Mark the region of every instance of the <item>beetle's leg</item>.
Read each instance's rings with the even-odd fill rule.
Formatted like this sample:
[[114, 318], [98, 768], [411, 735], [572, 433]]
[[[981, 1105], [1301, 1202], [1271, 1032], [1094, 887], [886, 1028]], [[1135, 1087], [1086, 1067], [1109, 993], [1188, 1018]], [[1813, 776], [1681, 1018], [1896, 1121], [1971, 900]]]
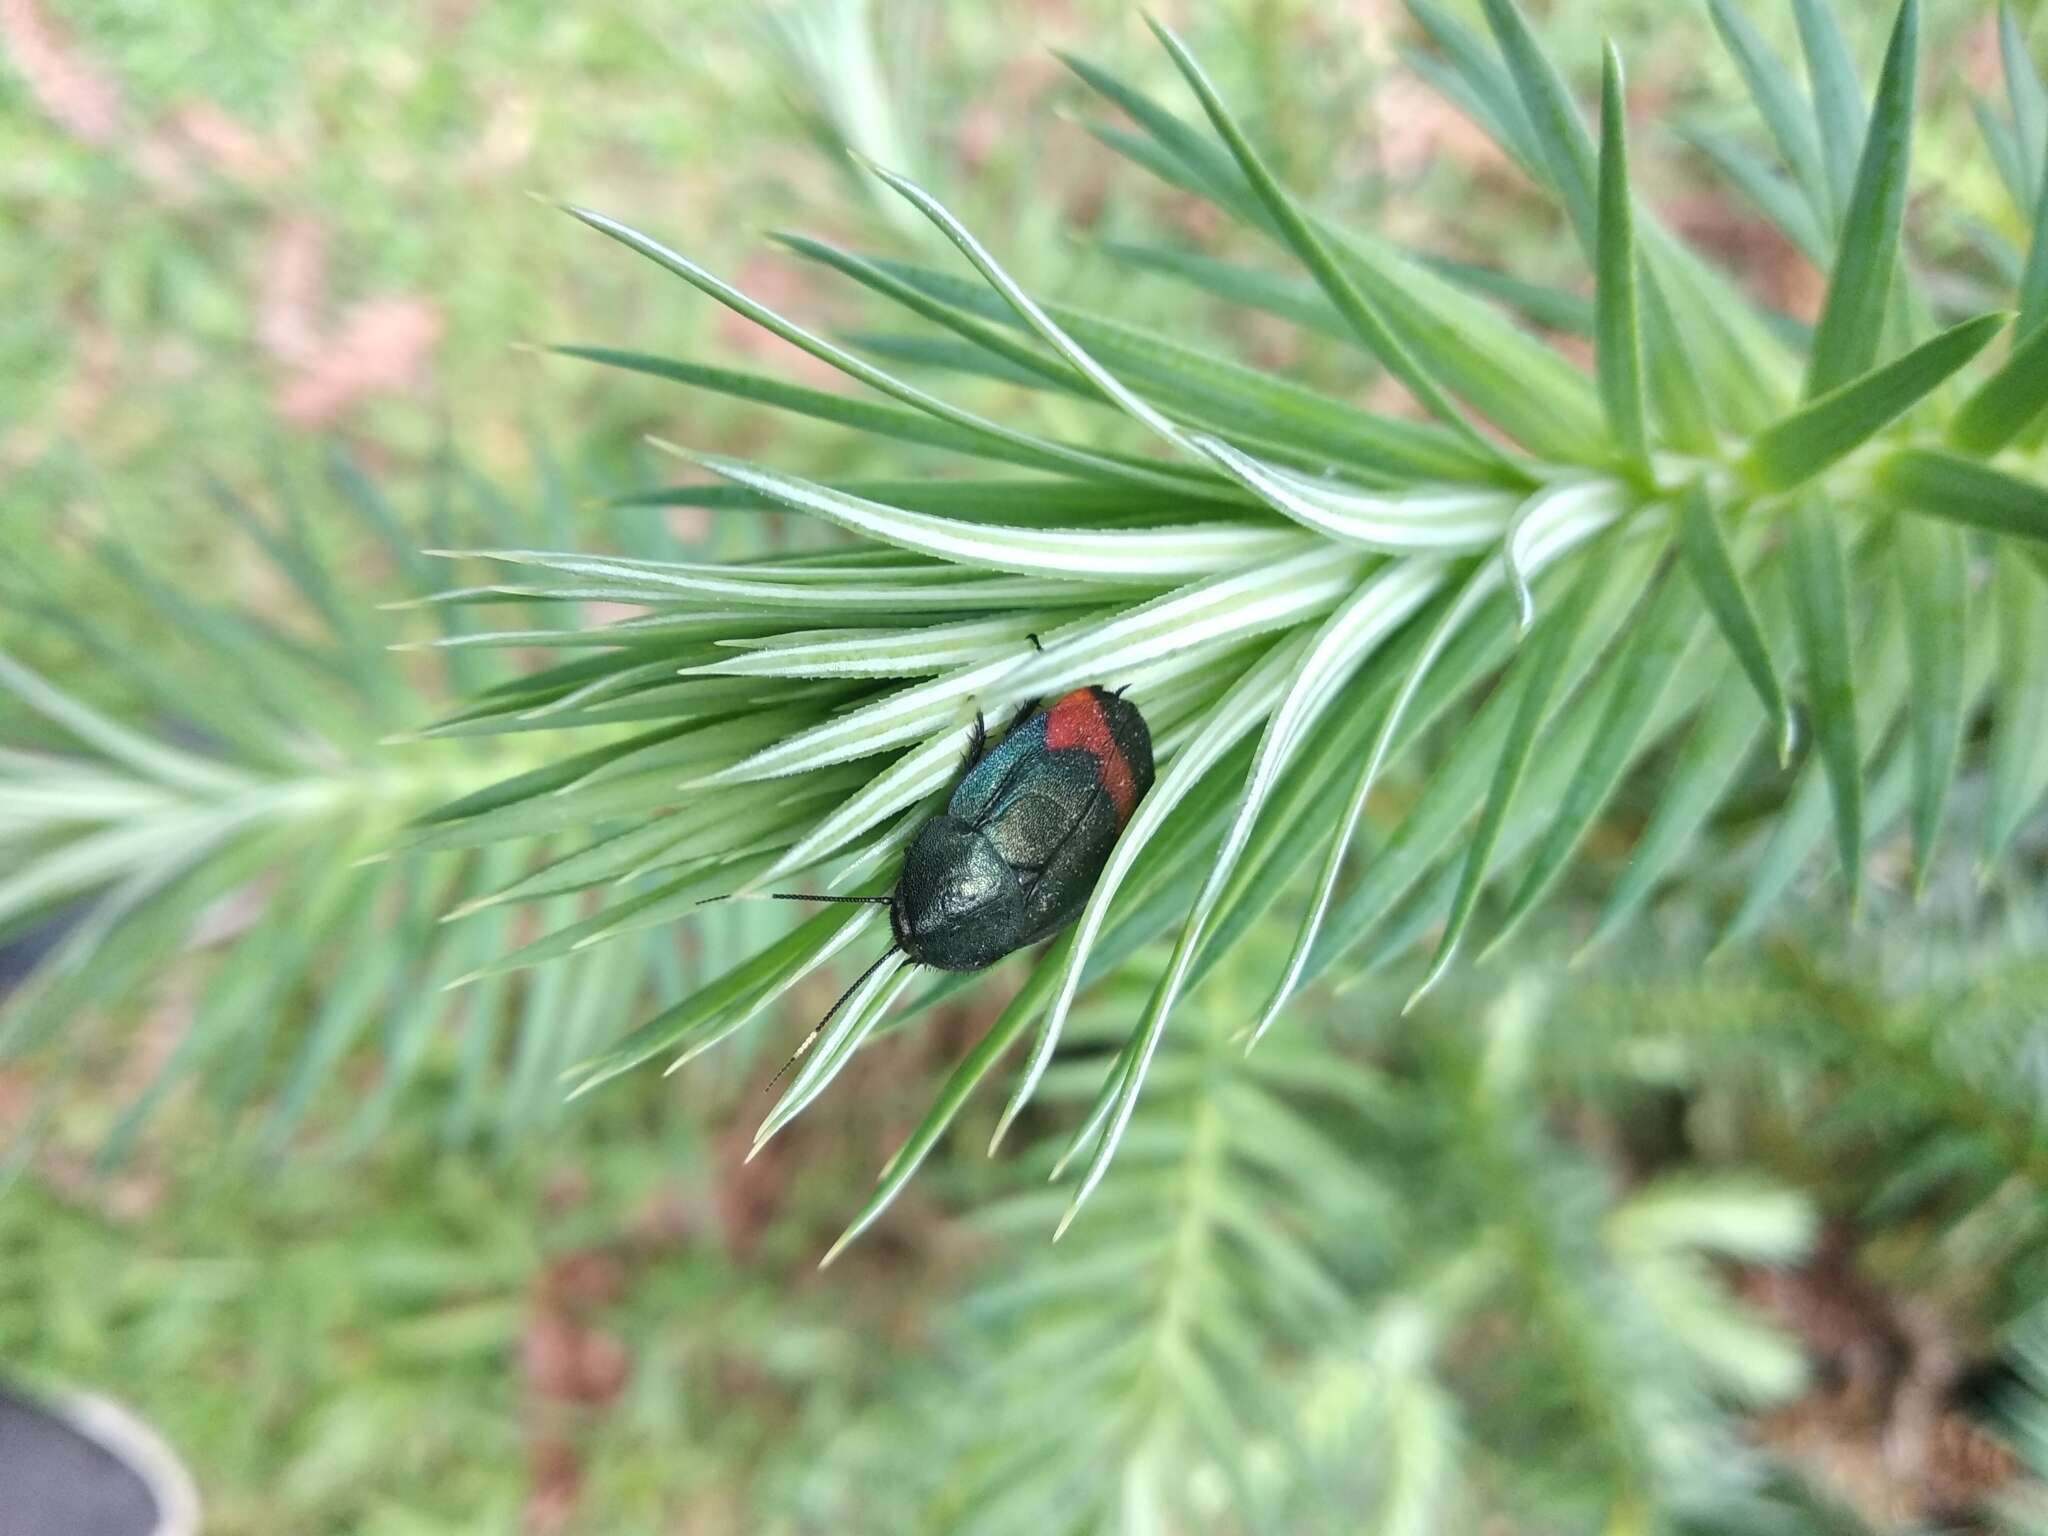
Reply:
[[1035, 650], [1042, 653], [1044, 648], [1040, 639], [1039, 635], [1034, 632], [1026, 634], [1026, 638], [1031, 642]]
[[963, 774], [973, 769], [986, 753], [988, 741], [985, 717], [978, 708], [974, 717], [972, 732], [962, 766]]
[[1003, 734], [1006, 736], [1038, 712], [1042, 703], [1042, 698], [1033, 698], [1020, 705], [1004, 728]]

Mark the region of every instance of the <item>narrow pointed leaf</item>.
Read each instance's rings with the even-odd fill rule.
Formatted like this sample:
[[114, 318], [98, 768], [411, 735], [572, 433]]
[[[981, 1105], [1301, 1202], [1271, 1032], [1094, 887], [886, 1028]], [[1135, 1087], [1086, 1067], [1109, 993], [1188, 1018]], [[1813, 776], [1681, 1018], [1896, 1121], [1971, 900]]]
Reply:
[[2048, 408], [2048, 328], [2038, 328], [2018, 341], [2005, 362], [1966, 399], [1950, 422], [1949, 443], [1966, 454], [1989, 458], [2009, 445]]
[[1597, 220], [1596, 293], [1596, 360], [1599, 391], [1610, 426], [1629, 460], [1646, 467], [1648, 448], [1644, 416], [1641, 337], [1638, 323], [1632, 187], [1629, 180], [1625, 110], [1620, 57], [1610, 42], [1604, 53]]
[[1148, 466], [1077, 448], [1017, 430], [953, 406], [864, 361], [856, 355], [796, 325], [716, 277], [686, 257], [641, 232], [592, 210], [570, 206], [566, 212], [682, 278], [749, 320], [861, 382], [905, 404], [1006, 447], [1037, 453], [1046, 461], [1082, 475], [1156, 486], [1180, 487], [1199, 486], [1205, 477], [1175, 465]]
[[1022, 574], [1054, 574], [1085, 579], [1098, 574], [1117, 581], [1157, 580], [1161, 585], [1206, 573], [1231, 570], [1300, 551], [1306, 543], [1297, 532], [1275, 525], [1203, 523], [1174, 528], [1109, 531], [1045, 529], [961, 522], [863, 500], [819, 484], [718, 455], [700, 454], [664, 442], [660, 448], [794, 509], [808, 513], [860, 535], [956, 565], [980, 566]]
[[1999, 34], [2001, 59], [2020, 155], [2024, 187], [2038, 187], [2048, 167], [2048, 94], [2027, 45], [2024, 30], [2010, 0], [2001, 0]]
[[1680, 508], [1679, 549], [1686, 568], [1773, 724], [1782, 760], [1790, 758], [1796, 729], [1772, 654], [1731, 552], [1719, 518], [1702, 487], [1695, 485], [1685, 493]]
[[[1717, 951], [1756, 936], [1794, 888], [1797, 878], [1828, 842], [1831, 824], [1839, 828], [1833, 809], [1832, 785], [1823, 761], [1803, 763], [1791, 796], [1770, 823], [1770, 836], [1745, 882], [1743, 901], [1716, 942]], [[1910, 677], [1896, 621], [1887, 613], [1889, 624], [1873, 628], [1874, 652], [1863, 671], [1859, 714], [1872, 723], [1871, 740], [1884, 744], [1892, 736], [1894, 723], [1903, 712]], [[1882, 744], [1861, 767], [1870, 780], [1865, 817], [1868, 829], [1881, 834], [1893, 818], [1904, 813], [1908, 801], [1910, 768], [1907, 753], [1888, 751]]]
[[[1960, 323], [1901, 356], [1815, 398], [1755, 437], [1742, 467], [1749, 479], [1762, 490], [1781, 491], [1797, 486], [1831, 466], [1908, 411], [1976, 356], [2008, 324], [2009, 314], [1994, 312]], [[2031, 383], [2043, 395], [2048, 395], [2048, 375]], [[2041, 355], [2048, 360], [2048, 344]]]
[[1827, 780], [1834, 812], [1837, 846], [1854, 905], [1860, 890], [1864, 831], [1862, 757], [1858, 728], [1847, 574], [1833, 509], [1816, 498], [1798, 504], [1790, 515], [1786, 549], [1794, 626], [1799, 640], [1816, 750]]
[[1514, 0], [1483, 0], [1483, 9], [1515, 85], [1555, 191], [1562, 202], [1584, 253], [1591, 258], [1596, 250], [1596, 156], [1592, 138], [1566, 84], [1542, 48]]
[[1971, 527], [2048, 543], [2048, 488], [1967, 458], [1938, 450], [1906, 449], [1894, 453], [1878, 467], [1877, 482], [1894, 499], [1920, 512]]
[[1898, 571], [1912, 681], [1911, 708], [1913, 799], [1911, 820], [1917, 886], [1923, 887], [1930, 873], [1942, 818], [1957, 764], [1963, 729], [1964, 644], [1968, 623], [1968, 552], [1960, 529], [1910, 517], [1899, 528]]
[[1794, 0], [1794, 9], [1812, 93], [1814, 117], [1830, 194], [1829, 210], [1838, 220], [1851, 203], [1860, 147], [1866, 138], [1865, 113], [1856, 72], [1829, 0]]
[[1987, 869], [2003, 856], [2017, 830], [2048, 787], [2048, 591], [2039, 575], [2026, 567], [2013, 549], [2000, 549], [1994, 569], [1993, 595], [1998, 621], [1997, 733], [1992, 744], [1990, 788], [1986, 806], [1981, 856]]
[[648, 1061], [672, 1051], [707, 1024], [743, 1008], [760, 997], [786, 990], [828, 953], [874, 922], [876, 908], [849, 905], [829, 908], [771, 946], [729, 968], [721, 977], [644, 1023], [604, 1053], [576, 1070], [575, 1092], [581, 1094]]
[[[1918, 45], [1918, 0], [1903, 0], [1887, 51], [1872, 115], [1843, 220], [1836, 261], [1815, 336], [1805, 391], [1810, 398], [1830, 392], [1870, 368], [1880, 340], [1897, 263], [1910, 167]], [[1822, 102], [1823, 138], [1832, 146], [1831, 123], [1839, 132], [1841, 113]], [[1802, 35], [1808, 30], [1808, 12], [1817, 12], [1823, 0], [1801, 0]]]
[[2019, 282], [2018, 296], [2020, 315], [2018, 335], [2023, 338], [2033, 335], [2048, 318], [2048, 170], [2044, 170], [2043, 176], [2034, 189], [2031, 233]]
[[1651, 610], [1635, 624], [1624, 653], [1615, 664], [1601, 718], [1552, 821], [1509, 901], [1490, 953], [1529, 914], [1565, 867], [1634, 759], [1643, 732], [1675, 674], [1690, 657], [1697, 662], [1697, 641], [1707, 634], [1707, 622], [1696, 589], [1686, 580], [1667, 579], [1652, 601]]
[[1545, 163], [1543, 150], [1512, 76], [1482, 38], [1431, 0], [1409, 0], [1408, 9], [1443, 53], [1468, 94], [1471, 114], [1485, 126], [1498, 145], [1534, 176], [1542, 174]]
[[1744, 768], [1766, 721], [1752, 683], [1732, 669], [1720, 684], [1689, 733], [1648, 824], [1621, 871], [1586, 944], [1587, 950], [1603, 942], [1632, 918], [1697, 841], [1702, 827]]
[[1811, 216], [1824, 224], [1832, 224], [1833, 205], [1815, 126], [1802, 93], [1782, 63], [1733, 0], [1709, 0], [1715, 26], [1743, 76], [1749, 90], [1801, 192]]
[[1606, 570], [1600, 546], [1585, 555], [1562, 599], [1546, 615], [1518, 657], [1510, 686], [1517, 690], [1515, 706], [1477, 824], [1466, 849], [1459, 880], [1437, 947], [1424, 979], [1409, 1000], [1409, 1008], [1445, 973], [1454, 957], [1486, 881], [1494, 849], [1564, 674], [1566, 658]]
[[1276, 226], [1340, 314], [1350, 323], [1363, 343], [1427, 410], [1491, 455], [1497, 452], [1471, 425], [1422, 364], [1393, 333], [1380, 313], [1351, 281], [1309, 221], [1266, 166], [1192, 55], [1171, 31], [1149, 16], [1148, 22], [1188, 84]]

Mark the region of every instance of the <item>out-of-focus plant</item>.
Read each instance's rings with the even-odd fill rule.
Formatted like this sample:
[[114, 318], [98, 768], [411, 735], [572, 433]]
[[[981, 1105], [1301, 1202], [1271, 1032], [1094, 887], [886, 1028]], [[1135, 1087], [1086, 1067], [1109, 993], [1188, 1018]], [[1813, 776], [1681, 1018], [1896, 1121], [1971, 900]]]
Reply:
[[[426, 514], [409, 521], [350, 460], [334, 459], [323, 490], [308, 496], [280, 469], [254, 503], [220, 486], [210, 535], [223, 563], [258, 559], [288, 595], [273, 617], [165, 582], [109, 536], [99, 551], [101, 587], [50, 588], [46, 563], [26, 562], [9, 574], [7, 605], [54, 656], [68, 645], [82, 679], [142, 702], [145, 726], [122, 725], [61, 681], [0, 652], [0, 693], [13, 711], [0, 763], [0, 928], [45, 950], [0, 1014], [0, 1052], [45, 1054], [43, 1113], [56, 1113], [71, 1088], [133, 1058], [135, 1037], [124, 1028], [161, 1003], [166, 970], [180, 956], [201, 963], [178, 973], [192, 1010], [169, 1051], [104, 1136], [108, 1157], [120, 1157], [174, 1092], [201, 1080], [228, 1110], [265, 1105], [257, 1145], [281, 1151], [337, 1074], [369, 1044], [382, 1064], [374, 1091], [360, 1096], [342, 1139], [358, 1148], [377, 1138], [445, 1029], [462, 1037], [444, 1128], [453, 1144], [543, 1123], [561, 1113], [560, 1071], [617, 1032], [619, 1015], [686, 990], [696, 964], [673, 944], [651, 942], [582, 957], [528, 986], [489, 975], [461, 994], [446, 988], [497, 963], [518, 933], [505, 911], [461, 927], [442, 919], [546, 859], [562, 833], [539, 818], [527, 837], [396, 864], [385, 857], [397, 832], [454, 796], [461, 815], [500, 793], [508, 772], [528, 801], [562, 770], [520, 733], [414, 732], [428, 700], [479, 690], [490, 700], [519, 697], [525, 685], [461, 609], [439, 608], [441, 648], [408, 649], [392, 614], [377, 607], [431, 590], [417, 529], [443, 541], [485, 528], [495, 537], [569, 537], [571, 499], [551, 470], [536, 511], [518, 507], [454, 462], [440, 468]], [[78, 591], [117, 590], [138, 601], [149, 645], [136, 644], [137, 618], [79, 602]], [[576, 639], [553, 605], [535, 615], [534, 648]], [[645, 528], [643, 553], [674, 552], [662, 529]], [[740, 942], [751, 915], [723, 918]]]

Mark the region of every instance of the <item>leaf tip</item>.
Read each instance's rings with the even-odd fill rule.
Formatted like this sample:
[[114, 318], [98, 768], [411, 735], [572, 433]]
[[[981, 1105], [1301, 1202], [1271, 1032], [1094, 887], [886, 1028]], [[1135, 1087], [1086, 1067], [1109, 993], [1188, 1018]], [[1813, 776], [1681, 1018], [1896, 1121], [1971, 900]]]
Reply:
[[850, 1228], [839, 1236], [819, 1260], [817, 1267], [821, 1271], [830, 1267], [847, 1248], [857, 1234], [857, 1228]]

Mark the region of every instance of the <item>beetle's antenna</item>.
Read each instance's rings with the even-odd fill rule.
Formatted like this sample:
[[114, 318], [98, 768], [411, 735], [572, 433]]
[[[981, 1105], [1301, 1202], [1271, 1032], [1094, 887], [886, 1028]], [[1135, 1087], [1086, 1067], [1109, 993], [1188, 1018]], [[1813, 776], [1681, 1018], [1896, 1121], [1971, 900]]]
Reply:
[[748, 900], [771, 899], [802, 902], [889, 905], [894, 898], [886, 895], [818, 895], [768, 892], [748, 893], [743, 892], [705, 898], [696, 903], [700, 905], [729, 900]]
[[892, 943], [835, 1001], [783, 1065], [769, 1081], [766, 1091], [771, 1091], [783, 1075], [812, 1048], [825, 1027], [848, 999], [898, 948]]

